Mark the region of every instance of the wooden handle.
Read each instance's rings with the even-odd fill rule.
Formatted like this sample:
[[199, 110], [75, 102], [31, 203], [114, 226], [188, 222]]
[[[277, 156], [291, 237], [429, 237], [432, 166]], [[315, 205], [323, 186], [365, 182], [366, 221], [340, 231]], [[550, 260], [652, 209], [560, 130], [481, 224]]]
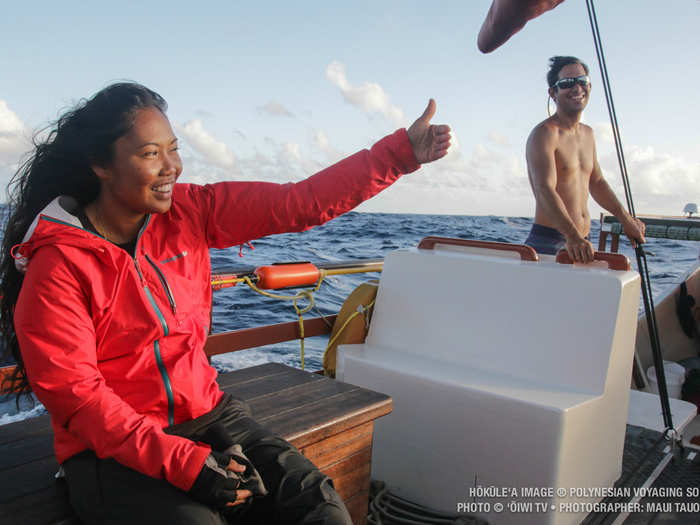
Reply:
[[530, 261], [538, 261], [538, 256], [534, 249], [530, 246], [497, 242], [451, 238], [430, 236], [422, 239], [417, 247], [420, 249], [433, 249], [438, 244], [479, 248], [494, 250], [516, 252], [520, 255], [521, 260]]
[[[630, 261], [625, 255], [618, 253], [611, 253], [598, 251], [594, 253], [594, 261], [602, 261], [608, 263], [608, 268], [614, 270], [620, 270], [627, 271], [631, 269]], [[574, 264], [569, 254], [566, 250], [560, 250], [556, 257], [556, 262], [564, 264]]]

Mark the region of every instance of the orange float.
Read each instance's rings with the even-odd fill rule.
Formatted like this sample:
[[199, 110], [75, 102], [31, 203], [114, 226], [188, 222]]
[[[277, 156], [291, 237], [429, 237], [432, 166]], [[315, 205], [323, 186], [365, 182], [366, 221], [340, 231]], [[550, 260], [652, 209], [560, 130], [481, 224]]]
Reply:
[[258, 267], [254, 272], [257, 277], [257, 286], [262, 289], [276, 289], [305, 286], [313, 285], [317, 283], [321, 275], [321, 271], [313, 264], [309, 262], [300, 262], [298, 263], [283, 263]]

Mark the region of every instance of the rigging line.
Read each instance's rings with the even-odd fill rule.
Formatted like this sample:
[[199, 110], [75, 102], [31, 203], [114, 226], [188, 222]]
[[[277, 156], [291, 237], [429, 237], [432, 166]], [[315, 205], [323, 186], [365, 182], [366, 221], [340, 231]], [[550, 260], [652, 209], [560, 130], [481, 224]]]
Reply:
[[610, 117], [618, 162], [623, 179], [624, 184], [625, 198], [631, 215], [636, 217], [629, 179], [622, 144], [612, 92], [604, 54], [594, 4], [586, 2], [589, 12], [589, 17], [594, 35], [594, 42], [603, 80], [603, 85]]
[[[640, 243], [635, 243], [635, 250], [641, 281], [642, 292], [654, 364], [656, 372], [663, 418], [667, 431], [673, 429], [673, 425], [660, 345], [647, 263], [643, 248]], [[621, 175], [629, 212], [632, 216], [636, 216], [622, 145], [606, 64], [593, 0], [586, 0], [586, 3], [603, 84], [608, 110], [610, 116]]]
[[627, 201], [629, 210], [632, 215], [636, 216], [626, 164], [616, 112], [604, 53], [594, 4], [590, 2], [589, 17], [592, 17], [595, 22], [592, 26], [594, 29], [594, 40], [598, 57], [599, 64], [602, 64], [601, 71], [607, 101], [609, 101], [608, 108], [610, 114], [613, 131], [620, 168], [627, 183], [625, 186], [625, 194]]
[[642, 288], [646, 317], [652, 352], [652, 356], [657, 377], [657, 383], [662, 409], [662, 413], [666, 429], [674, 429], [672, 418], [663, 362], [653, 300], [652, 292], [648, 275], [648, 269], [646, 255], [640, 245], [637, 245], [636, 251], [638, 264], [641, 275], [643, 270], [643, 274], [646, 278], [642, 280]]
[[631, 215], [636, 218], [626, 165], [618, 123], [605, 59], [594, 5], [592, 1], [587, 0], [586, 4], [593, 34], [595, 48], [602, 76], [604, 92], [607, 103], [607, 108], [609, 113], [618, 162], [623, 179], [623, 184], [626, 202]]

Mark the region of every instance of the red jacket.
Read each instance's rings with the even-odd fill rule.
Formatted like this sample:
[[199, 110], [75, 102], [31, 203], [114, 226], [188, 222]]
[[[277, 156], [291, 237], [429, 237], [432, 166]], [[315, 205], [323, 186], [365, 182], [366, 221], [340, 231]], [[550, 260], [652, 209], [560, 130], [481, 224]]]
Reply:
[[189, 490], [210, 451], [209, 447], [163, 432], [163, 427], [187, 421], [209, 412], [223, 396], [216, 382], [217, 373], [208, 363], [203, 348], [208, 333], [211, 300], [209, 248], [223, 248], [271, 234], [304, 230], [327, 221], [351, 209], [393, 183], [402, 174], [419, 168], [404, 129], [398, 131], [374, 145], [299, 183], [228, 182], [203, 186], [176, 184], [171, 209], [166, 213], [147, 216], [138, 238], [135, 256], [81, 227], [78, 219], [66, 211], [69, 199], [62, 197], [51, 203], [37, 218], [19, 249], [18, 266], [27, 270], [14, 315], [15, 328], [31, 387], [52, 417], [55, 451], [59, 464], [84, 449], [92, 449], [101, 458], [111, 457], [133, 469], [156, 478], [164, 478], [183, 490]]

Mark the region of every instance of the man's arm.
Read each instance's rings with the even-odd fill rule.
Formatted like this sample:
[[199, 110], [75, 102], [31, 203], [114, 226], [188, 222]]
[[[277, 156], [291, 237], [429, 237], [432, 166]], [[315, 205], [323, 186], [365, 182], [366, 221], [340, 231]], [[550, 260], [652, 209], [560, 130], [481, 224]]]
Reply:
[[538, 126], [531, 133], [527, 143], [526, 154], [529, 175], [538, 208], [544, 211], [547, 218], [551, 223], [566, 239], [566, 249], [573, 260], [577, 262], [589, 262], [593, 260], [594, 250], [592, 244], [581, 235], [569, 214], [563, 201], [556, 191], [557, 175], [554, 156], [556, 143], [553, 134], [543, 126]]
[[634, 246], [636, 242], [644, 243], [645, 224], [638, 219], [632, 217], [624, 208], [604, 178], [595, 153], [595, 145], [594, 148], [594, 166], [592, 174], [589, 181], [589, 191], [594, 200], [602, 207], [612, 214], [619, 220], [623, 227], [624, 231]]

